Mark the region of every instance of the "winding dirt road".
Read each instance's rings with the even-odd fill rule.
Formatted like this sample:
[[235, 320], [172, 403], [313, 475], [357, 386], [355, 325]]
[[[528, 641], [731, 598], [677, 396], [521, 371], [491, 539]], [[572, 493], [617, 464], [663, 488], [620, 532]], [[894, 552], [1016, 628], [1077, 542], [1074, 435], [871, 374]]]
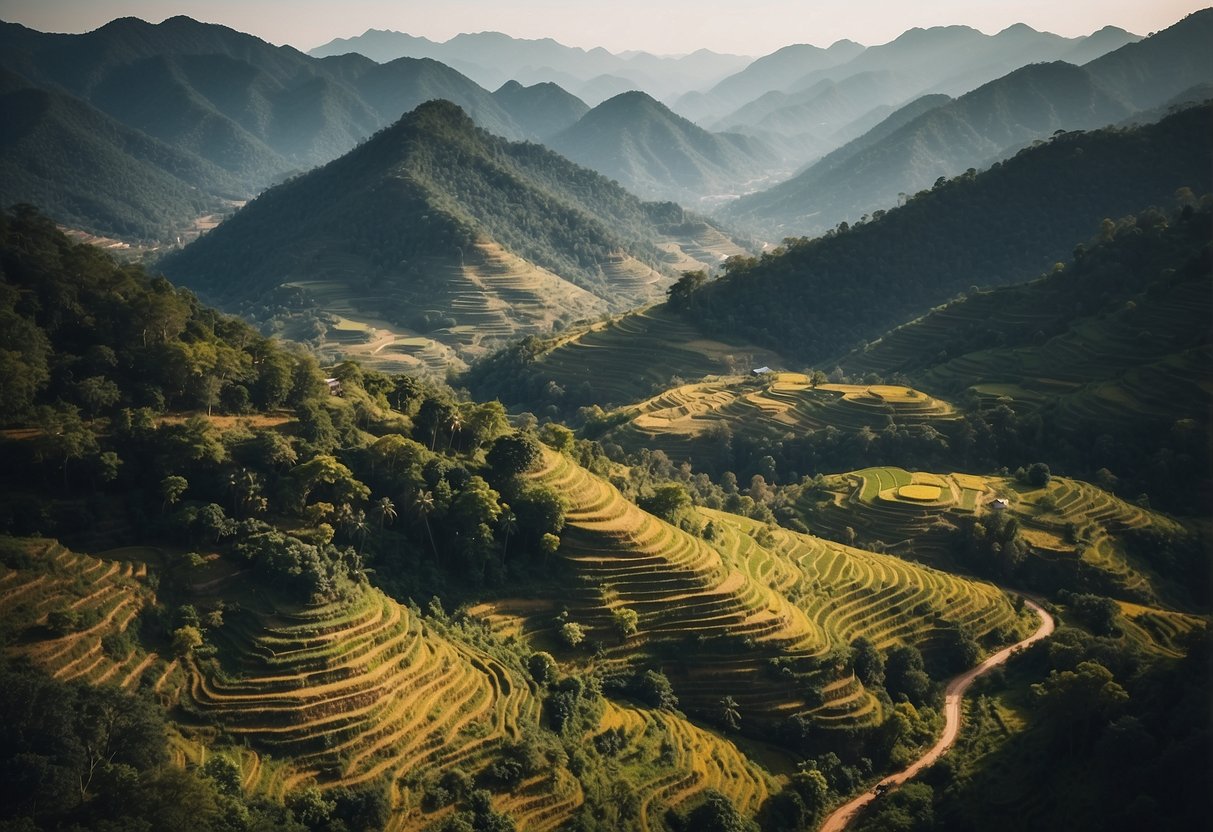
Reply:
[[[945, 726], [942, 736], [934, 746], [906, 769], [882, 779], [876, 787], [886, 791], [896, 787], [916, 776], [920, 771], [932, 764], [955, 743], [960, 727], [962, 697], [969, 686], [979, 677], [1005, 662], [1016, 651], [1025, 648], [1046, 637], [1054, 631], [1055, 622], [1052, 616], [1036, 603], [1025, 598], [1025, 604], [1032, 609], [1041, 620], [1040, 626], [1031, 636], [994, 654], [977, 666], [953, 678], [946, 687], [945, 700]], [[877, 795], [874, 790], [865, 792], [837, 809], [826, 819], [818, 832], [841, 832], [852, 821], [862, 808], [875, 799]]]

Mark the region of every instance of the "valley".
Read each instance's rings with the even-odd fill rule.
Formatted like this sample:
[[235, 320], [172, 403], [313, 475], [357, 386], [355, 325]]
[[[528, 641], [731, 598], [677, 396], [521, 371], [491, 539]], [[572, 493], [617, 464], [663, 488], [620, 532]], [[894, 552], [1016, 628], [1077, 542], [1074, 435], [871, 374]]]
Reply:
[[1212, 9], [1075, 10], [1065, 27], [1052, 10], [856, 8], [813, 23], [799, 10], [703, 8], [695, 20], [660, 8], [480, 9], [474, 25], [519, 24], [506, 31], [440, 30], [450, 11], [302, 10], [267, 0], [261, 23], [239, 8], [149, 21], [16, 3], [0, 29], [0, 829], [31, 831], [195, 829], [208, 832], [811, 832], [1195, 829], [1208, 825], [1213, 651], [1213, 284]]

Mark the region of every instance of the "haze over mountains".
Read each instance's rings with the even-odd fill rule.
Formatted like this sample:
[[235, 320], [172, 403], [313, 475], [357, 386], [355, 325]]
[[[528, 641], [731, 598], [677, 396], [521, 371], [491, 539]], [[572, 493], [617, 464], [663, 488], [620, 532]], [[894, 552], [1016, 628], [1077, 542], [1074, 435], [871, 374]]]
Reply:
[[[1205, 17], [1195, 15], [1144, 51], [1124, 52], [1136, 36], [1107, 27], [1086, 38], [1067, 39], [1015, 25], [991, 37], [963, 26], [913, 30], [887, 44], [868, 48], [845, 40], [828, 48], [794, 45], [750, 63], [699, 53], [676, 60], [689, 75], [656, 72], [671, 85], [695, 76], [706, 91], [666, 97], [673, 109], [614, 71], [618, 65], [668, 67], [671, 59], [571, 49], [551, 41], [522, 41], [494, 33], [460, 36], [442, 45], [391, 33], [324, 47], [314, 57], [231, 30], [177, 16], [157, 25], [122, 18], [85, 35], [45, 35], [11, 23], [0, 28], [0, 68], [12, 75], [6, 85], [41, 89], [60, 97], [55, 108], [26, 107], [5, 134], [13, 149], [0, 188], [5, 201], [37, 201], [81, 229], [127, 239], [174, 240], [206, 215], [221, 216], [268, 185], [331, 160], [429, 98], [457, 103], [479, 126], [501, 137], [542, 142], [646, 198], [673, 199], [702, 212], [744, 196], [722, 216], [764, 238], [814, 232], [881, 208], [943, 176], [986, 165], [1055, 130], [1093, 127], [1166, 104], [1169, 95], [1213, 79], [1213, 70], [1199, 53]], [[47, 169], [15, 160], [42, 141], [73, 142], [85, 151], [66, 165]], [[578, 73], [606, 94], [585, 99], [525, 68], [551, 64]], [[1123, 57], [1090, 66], [1090, 81], [1064, 69], [1018, 70], [1021, 61], [1083, 58], [1106, 51]], [[84, 129], [107, 119], [166, 145], [172, 164], [146, 161], [147, 150], [111, 128]], [[71, 167], [109, 172], [110, 196], [80, 194]], [[471, 56], [498, 72], [493, 93], [457, 70]], [[928, 117], [922, 111], [1011, 67], [1009, 73]], [[408, 46], [416, 55], [380, 63], [348, 50], [360, 44], [383, 59]], [[823, 157], [795, 178], [764, 193], [818, 155]], [[676, 113], [699, 113], [698, 126]], [[426, 56], [444, 55], [455, 68]]]
[[464, 33], [441, 43], [395, 31], [371, 30], [358, 37], [336, 39], [309, 51], [310, 56], [321, 57], [357, 53], [384, 63], [403, 57], [432, 58], [453, 67], [486, 88], [494, 89], [511, 79], [528, 86], [542, 82], [555, 82], [593, 106], [616, 94], [633, 89], [645, 90], [658, 99], [709, 85], [745, 67], [752, 59], [746, 56], [718, 54], [705, 49], [679, 57], [656, 56], [642, 51], [615, 55], [602, 48], [587, 50], [565, 46], [549, 38], [534, 40], [519, 39], [497, 32]]
[[793, 178], [765, 192], [744, 197], [724, 210], [727, 219], [778, 238], [790, 234], [817, 233], [843, 220], [854, 221], [870, 211], [892, 207], [900, 195], [911, 194], [931, 185], [939, 176], [952, 176], [971, 167], [982, 168], [1010, 155], [1021, 146], [1060, 130], [1083, 130], [1119, 122], [1137, 111], [1158, 107], [1213, 79], [1213, 54], [1206, 47], [1213, 35], [1213, 11], [1199, 12], [1144, 41], [1132, 43], [1079, 67], [1063, 62], [1029, 64], [952, 101], [931, 97], [914, 101], [863, 136], [834, 151]]

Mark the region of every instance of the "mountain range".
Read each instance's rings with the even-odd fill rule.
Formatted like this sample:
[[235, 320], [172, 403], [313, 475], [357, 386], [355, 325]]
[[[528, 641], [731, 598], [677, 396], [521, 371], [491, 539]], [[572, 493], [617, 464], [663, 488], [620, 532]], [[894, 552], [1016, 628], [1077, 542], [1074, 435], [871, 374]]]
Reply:
[[1177, 96], [1188, 99], [1188, 90], [1213, 80], [1213, 55], [1206, 47], [1213, 35], [1213, 9], [1193, 15], [1143, 41], [1131, 43], [1079, 67], [1063, 62], [1034, 64], [1018, 69], [954, 100], [919, 99], [857, 139], [825, 156], [796, 176], [768, 190], [742, 198], [727, 206], [721, 215], [728, 221], [775, 238], [796, 234], [818, 233], [842, 220], [854, 222], [864, 214], [893, 205], [899, 198], [930, 186], [939, 176], [952, 176], [971, 167], [983, 168], [1058, 130], [1083, 130], [1120, 122], [1139, 110], [1161, 106]]
[[431, 58], [451, 66], [486, 88], [495, 88], [512, 79], [526, 85], [552, 81], [594, 105], [620, 92], [641, 89], [660, 99], [712, 84], [746, 66], [752, 59], [746, 56], [722, 54], [703, 49], [684, 56], [658, 56], [645, 52], [612, 53], [600, 47], [588, 50], [563, 45], [550, 38], [531, 40], [514, 38], [498, 32], [463, 33], [441, 43], [395, 31], [372, 29], [357, 37], [335, 39], [308, 52], [316, 58], [357, 53], [384, 64], [402, 57]]
[[[865, 48], [844, 40], [825, 50], [805, 45], [791, 46], [758, 60], [701, 95], [690, 95], [673, 103], [674, 109], [714, 129], [748, 123], [740, 110], [773, 91], [789, 97], [781, 106], [802, 108], [817, 92], [823, 82], [839, 83], [857, 76], [869, 75], [869, 82], [851, 92], [859, 109], [899, 104], [928, 92], [959, 95], [1029, 63], [1062, 60], [1081, 64], [1140, 38], [1115, 27], [1106, 27], [1087, 37], [1065, 38], [1018, 24], [991, 36], [966, 26], [948, 26], [910, 29], [889, 43]], [[778, 99], [766, 103], [774, 111], [780, 104]], [[844, 126], [842, 122], [832, 122], [834, 129]]]
[[[0, 69], [17, 78], [5, 83], [44, 89], [77, 117], [41, 127], [37, 121], [52, 118], [50, 110], [26, 111], [21, 128], [28, 136], [47, 131], [71, 132], [71, 141], [85, 152], [78, 164], [113, 171], [116, 158], [132, 169], [143, 164], [128, 151], [132, 140], [114, 141], [112, 129], [88, 132], [83, 124], [113, 122], [170, 147], [190, 161], [173, 165], [177, 182], [162, 187], [191, 188], [244, 200], [273, 183], [334, 159], [422, 102], [437, 98], [454, 101], [493, 133], [519, 139], [532, 135], [514, 120], [499, 99], [449, 67], [430, 59], [403, 59], [383, 65], [354, 54], [322, 60], [219, 26], [175, 16], [156, 26], [133, 18], [118, 19], [86, 35], [43, 34], [12, 23], [0, 23]], [[162, 225], [189, 225], [195, 207], [142, 199], [143, 186], [124, 196], [131, 207], [120, 216], [88, 205], [78, 192], [72, 196], [82, 207], [64, 215], [91, 231], [153, 237]], [[0, 179], [0, 193], [6, 201], [38, 201], [48, 192], [33, 189], [29, 176]], [[50, 171], [58, 190], [80, 189], [88, 180]], [[210, 171], [202, 181], [187, 171], [190, 167]], [[524, 118], [532, 118], [533, 105], [523, 101]], [[135, 175], [136, 182], [153, 175], [145, 172]], [[159, 215], [159, 223], [140, 218]]]

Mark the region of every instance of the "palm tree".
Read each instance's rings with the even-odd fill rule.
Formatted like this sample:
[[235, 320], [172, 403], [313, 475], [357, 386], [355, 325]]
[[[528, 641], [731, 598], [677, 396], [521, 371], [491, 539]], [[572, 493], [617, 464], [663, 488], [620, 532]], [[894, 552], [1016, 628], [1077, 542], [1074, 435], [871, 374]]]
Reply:
[[453, 442], [455, 435], [462, 429], [463, 425], [462, 417], [458, 410], [453, 411], [448, 423], [448, 427], [450, 431], [450, 436], [448, 440], [448, 450]]
[[511, 534], [518, 532], [518, 527], [516, 515], [510, 509], [506, 505], [499, 519], [499, 527], [502, 531], [504, 535], [502, 555], [502, 563], [505, 563], [508, 550], [508, 544]]
[[387, 497], [382, 497], [377, 503], [374, 510], [379, 519], [379, 524], [381, 530], [386, 525], [390, 525], [398, 517], [393, 501]]
[[354, 513], [351, 524], [352, 533], [357, 533], [359, 537], [359, 547], [358, 552], [361, 554], [365, 546], [366, 537], [369, 530], [369, 525], [366, 521], [366, 512], [360, 509]]
[[740, 714], [737, 703], [732, 696], [726, 696], [721, 699], [719, 704], [721, 722], [730, 730], [735, 731], [739, 730], [740, 722]]
[[420, 516], [424, 523], [433, 550], [435, 561], [438, 561], [438, 553], [436, 545], [428, 519], [429, 515], [435, 510], [436, 506], [432, 492], [428, 490], [423, 490], [416, 493], [413, 499], [413, 510]]

